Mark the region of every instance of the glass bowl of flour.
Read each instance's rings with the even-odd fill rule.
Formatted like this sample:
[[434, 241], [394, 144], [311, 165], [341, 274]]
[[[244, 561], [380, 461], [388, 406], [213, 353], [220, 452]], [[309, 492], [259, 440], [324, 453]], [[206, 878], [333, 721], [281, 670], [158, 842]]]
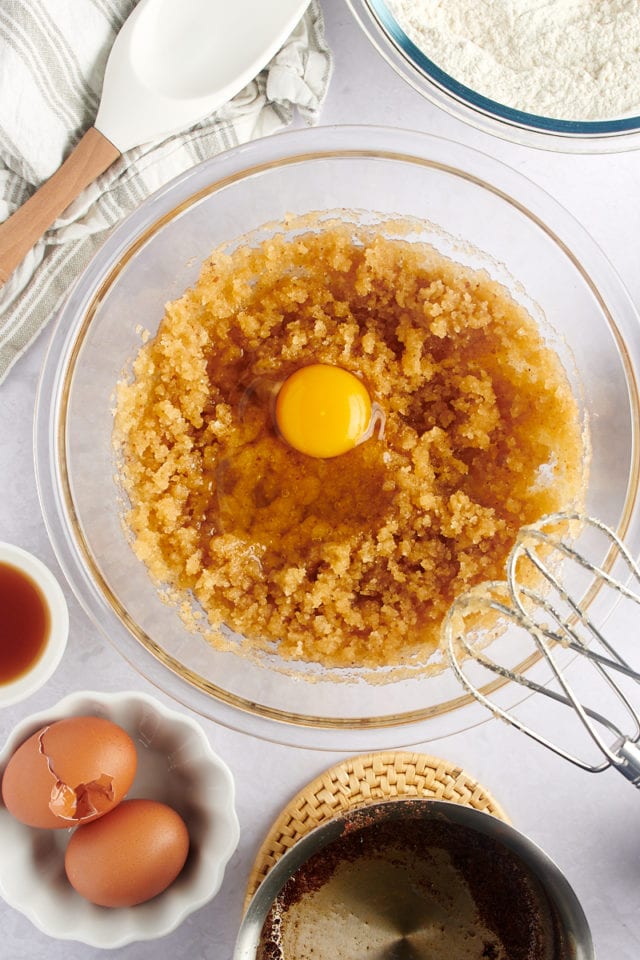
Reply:
[[357, 20], [372, 43], [398, 73], [428, 99], [460, 119], [490, 133], [531, 146], [569, 152], [601, 153], [640, 148], [640, 19], [636, 0], [562, 0], [555, 3], [539, 0], [347, 0]]

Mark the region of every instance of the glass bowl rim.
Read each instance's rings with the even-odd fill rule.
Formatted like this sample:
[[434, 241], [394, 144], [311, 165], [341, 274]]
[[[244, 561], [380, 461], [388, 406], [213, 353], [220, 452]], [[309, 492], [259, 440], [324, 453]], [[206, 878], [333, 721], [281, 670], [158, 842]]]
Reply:
[[640, 115], [604, 120], [565, 120], [527, 112], [510, 107], [481, 94], [461, 82], [438, 66], [410, 39], [398, 23], [384, 0], [347, 0], [355, 19], [372, 44], [389, 64], [402, 78], [433, 103], [457, 118], [485, 132], [514, 142], [552, 151], [572, 153], [612, 153], [640, 149]]
[[[455, 700], [407, 713], [348, 719], [307, 716], [261, 705], [223, 690], [177, 662], [116, 608], [109, 590], [99, 592], [86, 567], [91, 552], [78, 546], [82, 539], [66, 471], [64, 414], [69, 397], [70, 373], [94, 313], [109, 286], [136, 251], [163, 225], [200, 199], [253, 174], [291, 163], [338, 157], [380, 157], [435, 166], [466, 177], [517, 208], [547, 234], [570, 259], [601, 304], [622, 355], [632, 389], [632, 413], [636, 434], [640, 423], [640, 392], [628, 351], [628, 340], [620, 331], [588, 270], [556, 229], [549, 227], [547, 215], [571, 233], [604, 274], [612, 296], [623, 304], [622, 319], [629, 313], [640, 322], [630, 297], [600, 248], [565, 208], [526, 177], [491, 156], [451, 140], [409, 130], [357, 125], [292, 130], [241, 146], [203, 162], [170, 181], [135, 210], [112, 233], [70, 291], [54, 326], [38, 389], [34, 425], [34, 447], [37, 486], [45, 523], [60, 565], [84, 610], [130, 664], [151, 682], [189, 708], [231, 728], [278, 742], [321, 749], [372, 749], [372, 745], [407, 744], [445, 735], [437, 730], [430, 731], [424, 725], [464, 707], [470, 727], [490, 717], [463, 689]], [[637, 442], [620, 531], [623, 536], [633, 529], [640, 544], [640, 511], [635, 511], [640, 474]], [[507, 191], [527, 191], [527, 205]], [[485, 181], [487, 170], [500, 180], [501, 186]], [[531, 211], [529, 191], [538, 210]]]

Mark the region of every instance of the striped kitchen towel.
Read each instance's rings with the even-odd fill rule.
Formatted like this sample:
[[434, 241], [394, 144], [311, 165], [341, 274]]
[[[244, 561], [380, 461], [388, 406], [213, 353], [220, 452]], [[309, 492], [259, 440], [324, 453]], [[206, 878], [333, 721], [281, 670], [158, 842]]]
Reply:
[[[104, 240], [111, 228], [165, 182], [202, 160], [238, 144], [279, 130], [293, 121], [295, 111], [308, 122], [315, 122], [328, 87], [332, 62], [324, 37], [324, 25], [319, 0], [312, 0], [303, 18], [271, 63], [233, 100], [185, 133], [127, 151], [78, 198], [50, 228], [0, 290], [0, 381], [53, 315], [66, 292]], [[95, 119], [107, 56], [118, 30], [135, 5], [136, 0], [0, 0], [0, 223], [25, 201], [32, 192], [57, 169], [69, 151]]]

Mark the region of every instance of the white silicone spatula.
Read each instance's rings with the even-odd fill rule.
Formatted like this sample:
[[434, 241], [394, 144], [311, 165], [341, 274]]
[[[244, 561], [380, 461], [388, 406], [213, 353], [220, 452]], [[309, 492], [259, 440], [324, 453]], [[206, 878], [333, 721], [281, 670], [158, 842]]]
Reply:
[[240, 91], [272, 58], [301, 17], [310, 0], [140, 0], [116, 38], [107, 63], [100, 106], [94, 126], [89, 129], [57, 172], [18, 210], [0, 226], [0, 285], [4, 283], [31, 247], [82, 190], [113, 163], [125, 150], [187, 128], [212, 112]]

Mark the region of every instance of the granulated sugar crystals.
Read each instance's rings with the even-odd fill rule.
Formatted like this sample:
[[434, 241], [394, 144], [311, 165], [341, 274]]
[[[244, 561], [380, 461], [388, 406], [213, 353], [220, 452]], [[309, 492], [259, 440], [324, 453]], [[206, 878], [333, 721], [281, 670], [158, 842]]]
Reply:
[[454, 79], [482, 95], [513, 109], [560, 120], [607, 120], [640, 114], [640, 0], [386, 0], [387, 5], [406, 34], [429, 59]]

